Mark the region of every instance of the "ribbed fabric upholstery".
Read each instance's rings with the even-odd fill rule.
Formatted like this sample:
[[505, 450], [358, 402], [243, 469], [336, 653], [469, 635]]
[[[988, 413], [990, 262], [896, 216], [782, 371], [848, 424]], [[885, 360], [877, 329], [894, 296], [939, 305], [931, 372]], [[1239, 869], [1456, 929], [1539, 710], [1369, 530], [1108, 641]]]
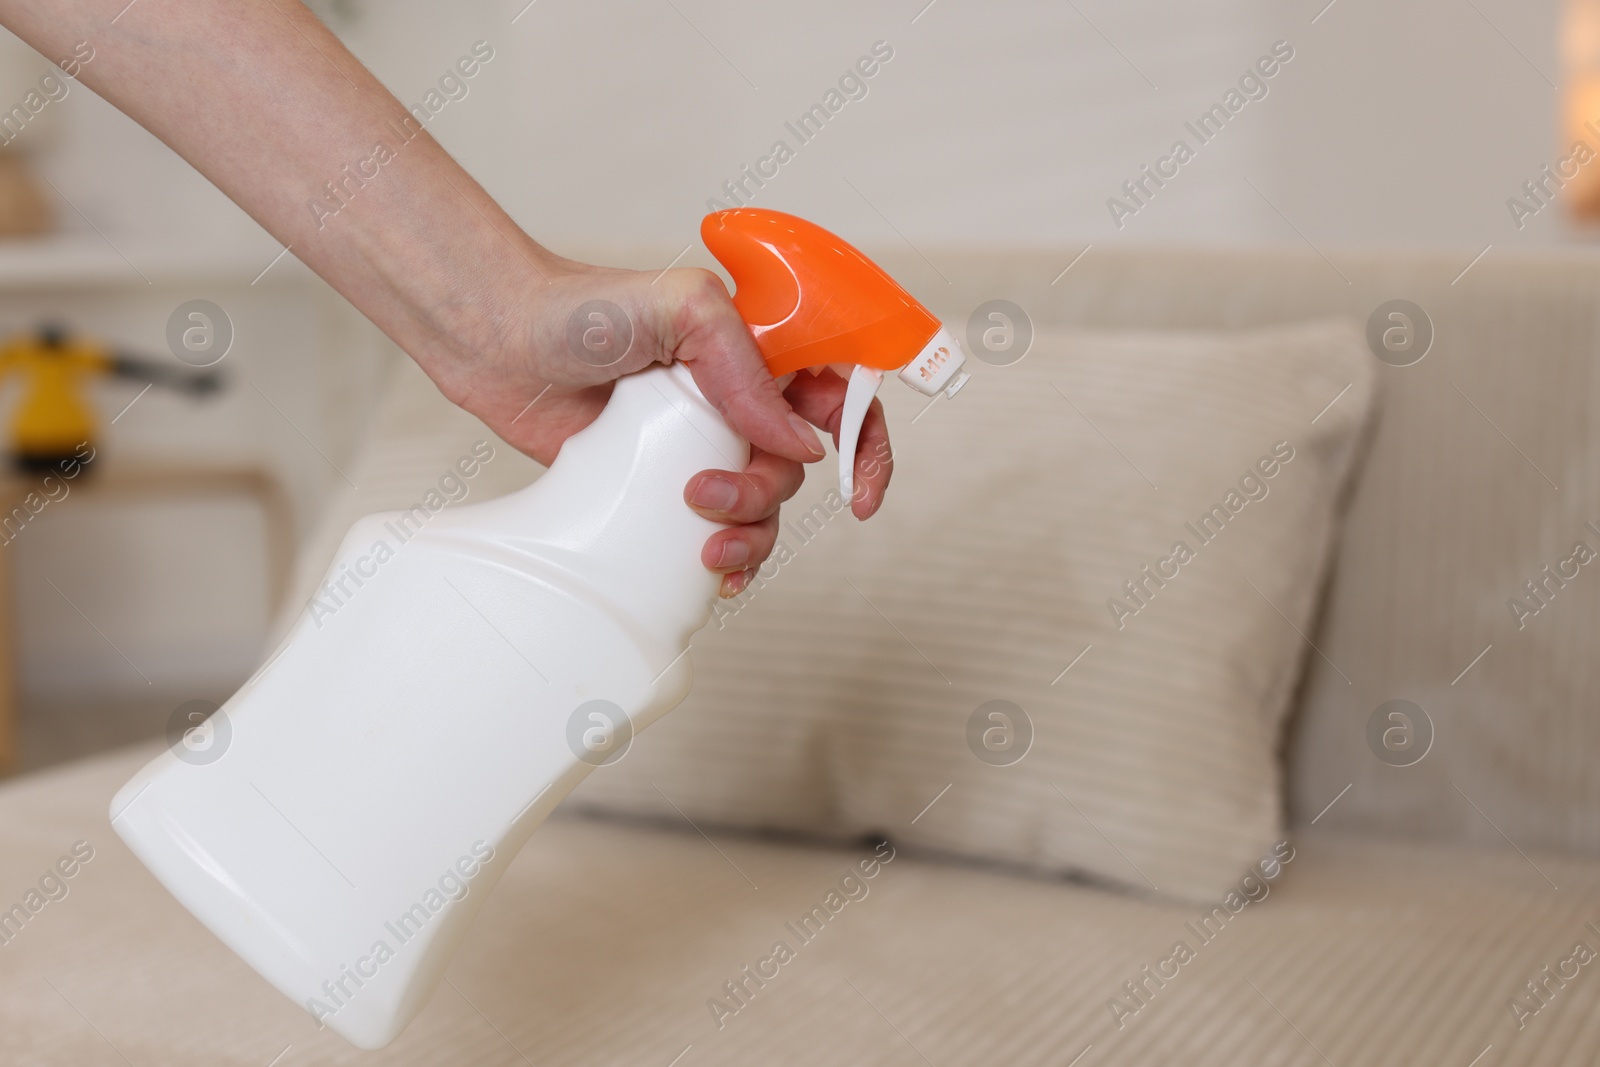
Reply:
[[[0, 900], [9, 905], [78, 839], [92, 843], [96, 857], [8, 944], [0, 946], [0, 1062], [17, 1067], [160, 1064], [169, 1067], [279, 1066], [368, 1067], [651, 1065], [685, 1067], [824, 1064], [1056, 1067], [1228, 1067], [1245, 1064], [1465, 1067], [1492, 1045], [1478, 1067], [1590, 1064], [1600, 1055], [1600, 960], [1585, 966], [1518, 1029], [1508, 1003], [1548, 965], [1554, 969], [1579, 940], [1600, 948], [1600, 863], [1534, 853], [1304, 836], [1265, 898], [1245, 906], [1207, 943], [1193, 931], [1208, 909], [898, 855], [807, 944], [786, 927], [808, 912], [869, 849], [812, 848], [698, 832], [557, 817], [536, 835], [487, 902], [441, 988], [415, 1024], [390, 1048], [374, 1055], [353, 1050], [256, 977], [168, 896], [104, 825], [111, 793], [153, 753], [146, 747], [0, 787]], [[796, 955], [718, 1029], [707, 1003], [783, 939]], [[1160, 986], [1144, 978], [1182, 939], [1195, 956]], [[1118, 1021], [1109, 1004], [1137, 980], [1149, 991], [1138, 1011]]]
[[[1427, 357], [1407, 368], [1375, 364], [1382, 410], [1353, 493], [1315, 642], [1327, 656], [1311, 656], [1287, 753], [1291, 821], [1305, 826], [1339, 796], [1317, 826], [1388, 831], [1432, 839], [1549, 847], [1600, 857], [1600, 655], [1600, 569], [1587, 564], [1521, 627], [1507, 602], [1569, 556], [1578, 540], [1600, 551], [1600, 489], [1600, 263], [1589, 249], [1518, 251], [1497, 244], [1476, 262], [1480, 247], [1441, 252], [1265, 251], [1093, 248], [1064, 275], [1060, 272], [1082, 249], [1009, 253], [924, 249], [952, 279], [948, 286], [913, 251], [873, 250], [881, 264], [929, 299], [945, 320], [960, 323], [984, 300], [1002, 296], [1024, 306], [1038, 328], [1238, 328], [1340, 314], [1363, 323], [1383, 302], [1405, 298], [1423, 307], [1436, 334]], [[1429, 713], [1436, 737], [1431, 752], [1414, 767], [1395, 768], [1375, 758], [1364, 735], [1369, 715], [1391, 698], [1411, 700]]]
[[[829, 509], [834, 466], [818, 464], [784, 523], [768, 581], [723, 610], [693, 644], [696, 688], [680, 708], [640, 737], [626, 759], [593, 774], [573, 802], [614, 812], [688, 816], [710, 824], [826, 833], [841, 839], [897, 825], [896, 844], [1052, 871], [1079, 871], [1144, 890], [1205, 899], [1221, 894], [1279, 833], [1278, 730], [1302, 661], [1347, 465], [1369, 406], [1372, 358], [1351, 326], [1333, 323], [1253, 334], [1043, 334], [1020, 364], [985, 368], [956, 400], [926, 404], [907, 390], [885, 390], [896, 442], [896, 472], [886, 507], [867, 525]], [[1012, 702], [1032, 721], [1033, 747], [1010, 767], [988, 764], [969, 747], [968, 719], [993, 700]], [[1188, 563], [1145, 577], [1180, 541], [1195, 553]], [[1200, 530], [1201, 517], [1226, 500], [1239, 511]], [[1007, 728], [983, 713], [978, 731]], [[1341, 402], [1311, 422], [1348, 385]]]
[[[887, 245], [866, 250], [961, 334], [972, 310], [996, 296], [1020, 303], [1038, 329], [1216, 329], [1292, 323], [1336, 314], [1362, 323], [1383, 302], [1402, 297], [1423, 305], [1436, 327], [1432, 351], [1410, 368], [1376, 364], [1382, 411], [1353, 492], [1317, 630], [1307, 632], [1326, 656], [1310, 655], [1287, 753], [1289, 815], [1300, 826], [1320, 816], [1319, 827], [1378, 829], [1443, 840], [1520, 843], [1600, 855], [1600, 721], [1591, 704], [1599, 689], [1600, 580], [1589, 565], [1520, 630], [1506, 602], [1568, 555], [1590, 520], [1600, 526], [1600, 438], [1592, 413], [1600, 410], [1600, 263], [1583, 251], [1520, 253], [1497, 246], [1475, 263], [1476, 248], [1429, 253], [1326, 250], [1334, 263], [1313, 252], [1096, 247], [1051, 250], [925, 249], [943, 276], [914, 251]], [[1431, 715], [1437, 740], [1417, 766], [1396, 769], [1375, 759], [1365, 740], [1366, 720], [1381, 703], [1397, 697], [1416, 701]], [[335, 499], [302, 565], [301, 605], [350, 520], [395, 500], [360, 507]], [[417, 375], [429, 412], [369, 440], [368, 452], [380, 457], [451, 410]], [[682, 249], [578, 250], [595, 262], [662, 263]], [[495, 460], [474, 493], [503, 475], [507, 489], [530, 470]], [[411, 481], [422, 487], [438, 475], [433, 460], [416, 464]], [[484, 432], [464, 416], [458, 440], [466, 448]]]
[[[90, 840], [98, 856], [0, 955], [0, 1062], [30, 1065], [123, 1063], [107, 1039], [134, 1063], [266, 1065], [319, 1064], [673, 1064], [825, 1063], [1078, 1065], [1562, 1065], [1600, 1062], [1600, 975], [1588, 964], [1519, 1029], [1508, 1003], [1583, 942], [1600, 950], [1600, 862], [1543, 851], [1600, 853], [1600, 681], [1593, 643], [1600, 588], [1588, 568], [1520, 631], [1504, 605], [1595, 518], [1596, 303], [1600, 266], [1585, 255], [1522, 257], [1497, 247], [1457, 280], [1475, 254], [1319, 254], [1094, 249], [1062, 274], [1079, 251], [995, 252], [927, 249], [951, 284], [910, 251], [867, 250], [959, 330], [974, 306], [996, 296], [1022, 303], [1038, 328], [1234, 328], [1338, 315], [1359, 321], [1396, 296], [1423, 303], [1439, 328], [1434, 350], [1414, 368], [1378, 367], [1384, 411], [1356, 486], [1315, 642], [1352, 682], [1312, 652], [1290, 755], [1290, 790], [1298, 853], [1265, 901], [1250, 905], [1119, 1030], [1107, 1003], [1169, 952], [1205, 907], [902, 855], [767, 989], [717, 1031], [705, 1006], [865, 853], [721, 835], [559, 818], [538, 833], [485, 908], [441, 993], [394, 1048], [373, 1056], [349, 1050], [259, 980], [162, 892], [104, 825], [109, 796], [151, 753], [146, 749], [0, 786], [0, 904], [10, 905], [78, 838]], [[407, 368], [359, 469], [363, 498], [335, 501], [301, 563], [300, 606], [350, 520], [415, 498], [484, 433]], [[1415, 768], [1389, 768], [1369, 752], [1362, 731], [1372, 706], [1397, 695], [1424, 702], [1439, 728], [1434, 750]], [[473, 483], [475, 500], [526, 480], [535, 468], [503, 452]], [[858, 585], [926, 649], [910, 599], [856, 578]], [[1480, 845], [1328, 837], [1324, 830], [1359, 825]], [[975, 391], [916, 420], [896, 412], [900, 445], [983, 394]], [[392, 459], [442, 419], [456, 427], [426, 453]], [[751, 624], [780, 592], [782, 576], [727, 624]], [[1136, 461], [1138, 446], [1073, 398]], [[740, 749], [706, 738], [707, 751], [727, 760]], [[1120, 636], [1159, 619], [1160, 599]], [[849, 522], [836, 519], [796, 566]], [[662, 264], [680, 250], [670, 247], [632, 261]], [[1495, 647], [1452, 687], [1458, 673], [1490, 642]], [[1109, 446], [1095, 436], [1081, 453], [1100, 457]], [[974, 390], [1009, 370], [984, 368]], [[915, 823], [931, 822], [954, 788]], [[904, 820], [880, 828], [903, 840]], [[1103, 813], [1073, 797], [1106, 830]]]
[[[887, 388], [898, 466], [888, 505], [864, 526], [839, 509], [833, 463], [817, 464], [786, 519], [768, 581], [730, 606], [694, 641], [695, 689], [683, 706], [639, 738], [626, 759], [591, 776], [572, 803], [622, 814], [687, 815], [711, 825], [784, 830], [846, 838], [904, 822], [901, 845], [1055, 871], [1080, 871], [1148, 891], [1211, 899], [1248, 867], [1279, 831], [1278, 731], [1300, 669], [1348, 462], [1368, 409], [1373, 359], [1352, 326], [1333, 323], [1257, 334], [1043, 334], [1019, 364], [984, 368], [958, 399], [930, 407], [902, 386]], [[363, 512], [404, 505], [450, 464], [472, 422], [455, 413], [429, 420], [445, 403], [420, 376], [406, 371], [353, 475], [363, 491], [346, 493], [314, 556], [325, 561], [347, 524]], [[1018, 704], [1031, 722], [1033, 747], [1012, 767], [987, 764], [968, 747], [967, 720], [992, 699]], [[1182, 540], [1196, 555], [1167, 580], [1142, 576]], [[1123, 588], [1137, 580], [1149, 606], [1118, 620], [1107, 601], [1138, 609]], [[480, 479], [526, 474], [516, 461], [499, 456]], [[1231, 490], [1239, 514], [1199, 523]], [[905, 822], [938, 796], [940, 801], [913, 825]]]

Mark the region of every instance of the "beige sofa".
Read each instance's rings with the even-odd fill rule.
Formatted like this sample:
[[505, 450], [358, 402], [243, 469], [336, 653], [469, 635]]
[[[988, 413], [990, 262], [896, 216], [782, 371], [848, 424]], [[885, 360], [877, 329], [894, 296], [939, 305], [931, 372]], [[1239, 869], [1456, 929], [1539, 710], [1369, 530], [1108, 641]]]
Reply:
[[[917, 257], [886, 251], [880, 260], [953, 323], [993, 296], [1017, 301], [1041, 325], [1237, 327], [1341, 315], [1363, 322], [1382, 302], [1404, 297], [1428, 311], [1437, 337], [1420, 364], [1381, 369], [1379, 419], [1356, 484], [1285, 751], [1293, 858], [1267, 895], [1234, 914], [901, 851], [770, 980], [752, 981], [744, 970], [869, 852], [667, 824], [559, 817], [538, 833], [487, 903], [439, 994], [401, 1040], [379, 1054], [359, 1054], [276, 994], [179, 908], [134, 861], [105, 823], [108, 797], [154, 749], [122, 752], [13, 782], [0, 791], [0, 908], [70, 857], [66, 890], [0, 947], [0, 1063], [793, 1064], [1579, 1064], [1600, 1060], [1600, 714], [1600, 661], [1593, 654], [1600, 576], [1547, 577], [1600, 516], [1596, 479], [1600, 268], [1579, 254], [1535, 258], [1448, 256], [1094, 250], [1060, 274], [1078, 250], [992, 256], [936, 251], [947, 286]], [[1366, 740], [1369, 715], [1391, 698], [1414, 701], [1432, 720], [1433, 744], [1422, 761], [1400, 768], [1377, 759]], [[426, 421], [403, 387], [379, 414], [373, 436], [422, 455], [450, 446], [455, 428]], [[396, 491], [375, 463], [345, 508], [387, 507]], [[507, 463], [495, 475], [511, 485], [532, 470]]]

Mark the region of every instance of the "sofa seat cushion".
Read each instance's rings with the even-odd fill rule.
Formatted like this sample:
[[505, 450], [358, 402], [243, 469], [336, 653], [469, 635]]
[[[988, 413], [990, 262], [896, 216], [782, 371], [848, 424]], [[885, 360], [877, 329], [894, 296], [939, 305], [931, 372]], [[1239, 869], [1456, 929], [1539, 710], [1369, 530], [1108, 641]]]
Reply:
[[[829, 848], [733, 835], [703, 836], [692, 827], [560, 817], [540, 830], [492, 894], [434, 999], [402, 1038], [379, 1054], [358, 1053], [275, 992], [182, 910], [124, 848], [105, 820], [112, 792], [154, 753], [145, 746], [0, 787], [0, 906], [10, 908], [80, 840], [94, 853], [0, 950], [0, 1063], [24, 1065], [147, 1064], [245, 1065], [302, 1064], [805, 1064], [1213, 1064], [1466, 1065], [1492, 1044], [1484, 1065], [1591, 1063], [1600, 1055], [1600, 960], [1575, 963], [1574, 945], [1600, 949], [1600, 862], [1496, 850], [1320, 836], [1296, 838], [1292, 860], [1235, 912], [1137, 898], [1092, 886], [898, 855], [861, 875], [873, 847]], [[735, 1001], [724, 984], [742, 981], [748, 993]], [[1539, 1000], [1523, 984], [1542, 981]]]

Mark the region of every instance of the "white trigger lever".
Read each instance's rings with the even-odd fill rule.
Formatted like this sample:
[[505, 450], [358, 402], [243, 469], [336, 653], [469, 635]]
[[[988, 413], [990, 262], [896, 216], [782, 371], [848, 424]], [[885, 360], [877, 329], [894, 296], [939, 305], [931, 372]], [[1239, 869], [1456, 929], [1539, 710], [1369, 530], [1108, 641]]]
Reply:
[[883, 372], [874, 368], [856, 365], [849, 379], [839, 426], [840, 491], [845, 501], [853, 504], [855, 459], [864, 420], [883, 378]]

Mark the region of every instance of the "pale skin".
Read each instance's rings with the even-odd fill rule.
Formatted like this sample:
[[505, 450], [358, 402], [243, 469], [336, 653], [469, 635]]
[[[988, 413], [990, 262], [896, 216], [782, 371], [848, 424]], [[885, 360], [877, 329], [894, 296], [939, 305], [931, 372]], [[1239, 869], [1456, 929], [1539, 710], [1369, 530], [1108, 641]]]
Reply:
[[[683, 490], [686, 504], [725, 527], [707, 540], [701, 562], [722, 577], [720, 594], [735, 597], [775, 546], [779, 506], [800, 488], [804, 465], [824, 455], [813, 424], [836, 436], [846, 383], [831, 370], [774, 381], [719, 277], [699, 269], [640, 272], [586, 265], [539, 246], [425, 131], [401, 147], [392, 127], [409, 113], [301, 3], [284, 0], [0, 0], [0, 23], [63, 68], [81, 42], [90, 42], [94, 57], [75, 76], [156, 135], [215, 184], [414, 358], [447, 398], [477, 416], [512, 446], [549, 465], [564, 440], [597, 417], [616, 378], [656, 363], [684, 362], [705, 396], [753, 447], [744, 471], [700, 471]], [[625, 358], [603, 369], [577, 359], [566, 346], [567, 319], [580, 304], [597, 298], [622, 306], [634, 325], [634, 343]], [[852, 512], [864, 520], [880, 507], [893, 463], [868, 460], [890, 455], [883, 412], [875, 402], [861, 434]], [[306, 206], [346, 165], [367, 158], [380, 140], [398, 148], [393, 159], [335, 217], [319, 219]]]

